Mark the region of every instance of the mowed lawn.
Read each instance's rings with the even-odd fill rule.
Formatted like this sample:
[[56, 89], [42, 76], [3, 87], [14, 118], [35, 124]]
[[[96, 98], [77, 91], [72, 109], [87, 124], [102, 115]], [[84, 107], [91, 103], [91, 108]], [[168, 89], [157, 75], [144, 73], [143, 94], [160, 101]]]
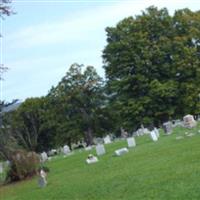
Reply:
[[[158, 142], [152, 142], [149, 136], [136, 137], [137, 147], [130, 149], [130, 152], [120, 157], [112, 156], [115, 149], [128, 146], [126, 141], [119, 141], [105, 146], [107, 153], [99, 158], [99, 162], [92, 165], [86, 165], [85, 160], [89, 152], [84, 151], [75, 153], [65, 158], [62, 156], [56, 158], [46, 164], [50, 169], [48, 176], [48, 184], [46, 188], [39, 188], [37, 184], [37, 178], [35, 178], [6, 186], [0, 188], [0, 199], [5, 200], [95, 200], [134, 200], [143, 199], [147, 200], [152, 199], [165, 199], [169, 200], [174, 199], [186, 200], [191, 199], [200, 199], [200, 132], [198, 134], [199, 126], [191, 130], [179, 127], [175, 128], [172, 135], [166, 137], [161, 131], [161, 136]], [[197, 134], [191, 137], [185, 136], [185, 132]], [[176, 137], [183, 134], [184, 139], [177, 140]], [[95, 151], [90, 151], [95, 154]]]

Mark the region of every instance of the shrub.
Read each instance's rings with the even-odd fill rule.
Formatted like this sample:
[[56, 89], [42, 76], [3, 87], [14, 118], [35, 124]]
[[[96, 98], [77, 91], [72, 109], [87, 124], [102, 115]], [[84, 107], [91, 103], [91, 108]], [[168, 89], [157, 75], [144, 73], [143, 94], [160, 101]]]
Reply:
[[39, 157], [35, 152], [28, 152], [24, 150], [18, 150], [14, 152], [13, 153], [11, 157], [11, 164], [10, 169], [7, 175], [7, 181], [11, 182], [21, 180], [32, 176], [36, 174], [40, 162]]

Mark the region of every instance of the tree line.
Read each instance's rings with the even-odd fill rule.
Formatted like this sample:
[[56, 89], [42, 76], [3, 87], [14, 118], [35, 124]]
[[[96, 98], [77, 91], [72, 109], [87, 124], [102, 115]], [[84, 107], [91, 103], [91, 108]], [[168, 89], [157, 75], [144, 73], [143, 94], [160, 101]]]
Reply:
[[200, 11], [194, 12], [188, 9], [177, 10], [172, 17], [166, 8], [160, 9], [152, 6], [143, 11], [141, 15], [128, 17], [122, 20], [114, 27], [106, 27], [107, 39], [107, 43], [103, 51], [103, 58], [105, 73], [105, 80], [99, 76], [93, 66], [84, 66], [76, 63], [72, 64], [69, 69], [61, 80], [56, 86], [51, 88], [47, 95], [39, 98], [30, 98], [26, 100], [22, 104], [16, 111], [4, 114], [2, 125], [0, 129], [1, 138], [4, 138], [0, 142], [0, 151], [3, 156], [6, 156], [7, 149], [11, 149], [19, 147], [29, 150], [39, 152], [46, 150], [65, 144], [71, 145], [80, 141], [85, 141], [87, 145], [92, 145], [94, 137], [102, 137], [109, 133], [120, 135], [120, 128], [124, 127], [130, 134], [142, 125], [148, 127], [157, 126], [161, 126], [163, 122], [173, 119], [181, 118], [186, 114], [198, 115], [200, 112]]

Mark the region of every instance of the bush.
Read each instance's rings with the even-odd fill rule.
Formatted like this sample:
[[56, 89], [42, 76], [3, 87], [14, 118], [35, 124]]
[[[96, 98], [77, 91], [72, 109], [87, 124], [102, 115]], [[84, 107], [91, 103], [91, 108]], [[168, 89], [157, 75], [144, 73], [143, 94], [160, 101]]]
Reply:
[[11, 164], [10, 169], [7, 175], [7, 181], [11, 182], [21, 180], [32, 176], [36, 174], [40, 162], [39, 157], [35, 152], [29, 152], [22, 150], [18, 150], [14, 152], [11, 157]]

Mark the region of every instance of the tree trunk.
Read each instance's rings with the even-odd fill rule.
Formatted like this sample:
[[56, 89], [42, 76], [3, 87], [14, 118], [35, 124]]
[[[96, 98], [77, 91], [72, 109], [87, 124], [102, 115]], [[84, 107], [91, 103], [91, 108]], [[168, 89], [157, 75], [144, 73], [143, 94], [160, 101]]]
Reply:
[[85, 131], [85, 141], [87, 146], [89, 146], [93, 144], [93, 136], [92, 129], [90, 127], [86, 130], [88, 131]]

